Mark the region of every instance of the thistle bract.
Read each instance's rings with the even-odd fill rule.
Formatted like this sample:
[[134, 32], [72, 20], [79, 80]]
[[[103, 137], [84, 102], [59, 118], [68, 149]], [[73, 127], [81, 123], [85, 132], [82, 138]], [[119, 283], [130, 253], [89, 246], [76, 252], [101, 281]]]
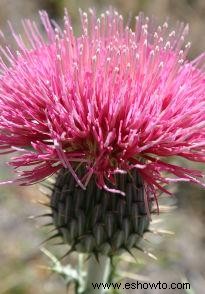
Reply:
[[[68, 170], [62, 169], [58, 175], [51, 197], [50, 206], [51, 204], [53, 222], [64, 242], [71, 246], [70, 252], [75, 251], [87, 253], [93, 253], [97, 258], [100, 254], [111, 256], [118, 254], [124, 251], [130, 252], [134, 248], [138, 248], [138, 243], [144, 234], [148, 229], [150, 219], [147, 213], [147, 208], [144, 199], [144, 187], [142, 181], [135, 171], [131, 177], [124, 175], [117, 176], [117, 185], [119, 189], [125, 193], [125, 196], [119, 195], [117, 198], [115, 194], [96, 188], [95, 182], [91, 179], [85, 191], [76, 186], [74, 179]], [[148, 209], [151, 209], [153, 199], [149, 199]]]

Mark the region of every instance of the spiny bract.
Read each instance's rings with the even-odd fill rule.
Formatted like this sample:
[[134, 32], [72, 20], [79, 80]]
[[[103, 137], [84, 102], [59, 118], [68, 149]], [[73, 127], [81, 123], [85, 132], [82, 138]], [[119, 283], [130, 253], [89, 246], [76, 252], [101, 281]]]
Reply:
[[151, 210], [153, 199], [149, 199], [149, 203], [144, 202], [144, 187], [141, 179], [135, 171], [130, 177], [126, 175], [117, 175], [117, 185], [120, 190], [125, 192], [126, 197], [121, 195], [117, 196], [110, 192], [97, 188], [93, 179], [88, 184], [86, 191], [82, 190], [80, 186], [76, 187], [75, 180], [67, 169], [62, 169], [58, 174], [50, 201], [53, 222], [58, 233], [53, 236], [62, 236], [64, 244], [70, 244], [70, 249], [68, 253], [75, 251], [93, 254], [98, 258], [99, 255], [107, 255], [111, 257], [126, 251], [131, 252], [133, 248], [139, 248], [139, 242], [148, 229], [150, 220], [147, 211]]

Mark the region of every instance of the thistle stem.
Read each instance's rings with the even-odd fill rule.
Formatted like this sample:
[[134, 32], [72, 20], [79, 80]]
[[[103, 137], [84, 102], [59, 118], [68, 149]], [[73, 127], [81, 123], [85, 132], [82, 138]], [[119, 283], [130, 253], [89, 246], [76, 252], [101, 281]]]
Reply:
[[100, 287], [100, 283], [106, 283], [108, 280], [110, 272], [110, 258], [105, 256], [100, 256], [98, 262], [94, 256], [93, 256], [88, 260], [87, 277], [86, 284], [86, 288], [83, 294], [104, 294], [106, 290], [101, 286], [98, 290], [97, 285], [96, 286], [95, 290], [93, 286], [94, 285], [97, 283]]

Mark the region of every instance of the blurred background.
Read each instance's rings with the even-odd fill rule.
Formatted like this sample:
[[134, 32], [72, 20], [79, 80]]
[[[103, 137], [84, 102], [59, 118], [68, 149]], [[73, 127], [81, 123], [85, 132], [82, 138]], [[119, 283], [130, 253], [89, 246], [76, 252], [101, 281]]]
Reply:
[[[162, 204], [177, 208], [153, 217], [153, 226], [155, 230], [163, 229], [167, 234], [154, 235], [150, 234], [145, 237], [152, 242], [143, 244], [157, 259], [149, 257], [137, 252], [138, 262], [133, 261], [129, 256], [124, 256], [120, 266], [123, 271], [125, 277], [129, 281], [141, 280], [155, 282], [174, 282], [189, 281], [192, 288], [190, 292], [183, 290], [175, 290], [174, 293], [205, 294], [205, 192], [199, 187], [187, 184], [180, 184], [172, 188], [176, 198], [162, 197]], [[64, 285], [59, 277], [51, 274], [46, 267], [50, 267], [50, 262], [40, 250], [39, 244], [46, 238], [48, 229], [40, 228], [45, 221], [29, 219], [29, 216], [43, 213], [48, 210], [35, 202], [44, 199], [38, 186], [26, 187], [1, 186], [0, 191], [0, 294], [31, 294], [36, 293], [43, 294], [66, 293]], [[115, 6], [125, 17], [134, 16], [140, 11], [144, 11], [148, 15], [155, 15], [159, 18], [159, 22], [169, 17], [172, 22], [179, 20], [190, 24], [190, 33], [189, 38], [192, 42], [190, 53], [190, 58], [197, 56], [200, 52], [205, 51], [205, 39], [204, 35], [205, 21], [205, 0], [116, 0], [110, 1], [94, 0], [0, 0], [0, 29], [11, 39], [7, 23], [7, 19], [13, 23], [17, 31], [22, 32], [20, 18], [32, 18], [38, 22], [38, 10], [46, 9], [51, 17], [61, 23], [64, 7], [67, 7], [76, 30], [79, 25], [79, 7], [86, 10], [90, 7], [94, 7], [100, 12], [111, 5]], [[7, 159], [1, 157], [0, 168], [0, 179], [9, 178], [10, 171], [5, 163]], [[66, 248], [48, 245], [47, 248], [59, 257], [64, 254]], [[138, 293], [173, 293], [173, 290], [138, 290]], [[183, 165], [189, 167], [194, 165], [186, 161]], [[75, 255], [72, 260], [68, 259], [63, 262], [75, 262]], [[128, 291], [123, 293], [137, 293], [132, 291]], [[72, 294], [72, 288], [68, 292]]]

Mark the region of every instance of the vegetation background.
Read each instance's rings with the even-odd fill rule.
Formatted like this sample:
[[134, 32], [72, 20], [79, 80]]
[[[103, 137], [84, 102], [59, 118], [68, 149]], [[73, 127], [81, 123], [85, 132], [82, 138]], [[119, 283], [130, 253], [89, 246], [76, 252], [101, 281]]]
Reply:
[[[151, 241], [151, 245], [144, 244], [159, 260], [155, 260], [136, 251], [138, 262], [131, 260], [128, 256], [124, 256], [120, 266], [126, 279], [133, 282], [137, 280], [156, 282], [160, 281], [169, 283], [174, 282], [189, 281], [193, 289], [189, 292], [182, 290], [175, 290], [174, 293], [196, 293], [201, 294], [205, 292], [205, 210], [205, 192], [199, 187], [187, 184], [181, 184], [172, 188], [175, 194], [175, 198], [166, 200], [162, 199], [163, 204], [171, 206], [175, 203], [176, 209], [164, 214], [154, 217], [153, 225], [157, 230], [162, 229], [175, 232], [175, 235], [169, 234], [160, 236], [149, 234], [145, 237]], [[44, 198], [36, 185], [28, 188], [23, 187], [5, 186], [0, 188], [0, 294], [45, 294], [66, 293], [65, 288], [60, 278], [55, 275], [50, 276], [50, 272], [46, 267], [50, 266], [50, 262], [40, 250], [38, 245], [46, 238], [48, 229], [38, 229], [44, 221], [29, 220], [29, 216], [44, 213], [46, 209], [35, 202]], [[60, 22], [63, 14], [64, 7], [67, 7], [75, 28], [78, 29], [79, 23], [79, 8], [86, 10], [90, 7], [94, 7], [100, 12], [110, 5], [114, 6], [125, 16], [135, 16], [140, 11], [144, 11], [146, 15], [156, 15], [160, 21], [170, 18], [171, 23], [179, 20], [190, 24], [190, 34], [189, 38], [192, 42], [190, 59], [205, 51], [205, 37], [204, 33], [205, 23], [205, 0], [115, 0], [111, 1], [93, 0], [0, 0], [0, 28], [8, 37], [12, 43], [12, 39], [7, 24], [7, 19], [13, 23], [17, 31], [21, 32], [22, 29], [20, 19], [25, 18], [32, 18], [38, 22], [38, 10], [46, 9], [52, 18]], [[0, 163], [0, 179], [9, 178], [10, 171], [5, 163], [7, 158], [3, 157]], [[46, 245], [49, 250], [60, 256], [65, 252], [66, 248]], [[137, 293], [162, 293], [172, 294], [173, 290], [142, 290]], [[71, 259], [67, 259], [63, 262], [75, 262], [75, 256]], [[183, 161], [184, 166], [192, 166], [188, 161]], [[136, 293], [128, 290], [122, 293]], [[68, 292], [72, 294], [72, 288]], [[205, 170], [204, 166], [200, 167]]]

